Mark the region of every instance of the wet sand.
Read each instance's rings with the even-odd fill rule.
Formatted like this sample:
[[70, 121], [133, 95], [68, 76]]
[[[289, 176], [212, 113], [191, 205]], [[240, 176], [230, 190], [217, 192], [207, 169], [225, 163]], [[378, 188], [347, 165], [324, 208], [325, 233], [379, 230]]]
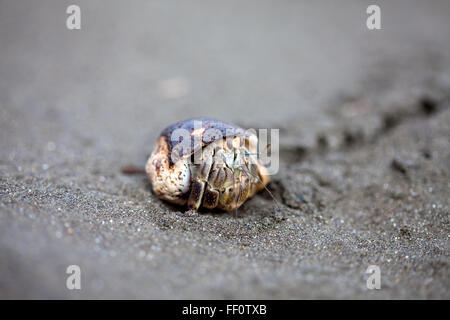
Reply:
[[[381, 1], [382, 30], [369, 31], [365, 24], [367, 3], [356, 1], [314, 3], [250, 1], [176, 3], [135, 1], [124, 7], [118, 0], [107, 5], [78, 0], [82, 13], [82, 30], [70, 31], [65, 28], [65, 4], [55, 1], [1, 1], [0, 5], [0, 298], [54, 298], [295, 299], [301, 298], [450, 299], [449, 237], [450, 155], [450, 30], [448, 1]], [[160, 131], [168, 124], [198, 116], [214, 117], [250, 128], [280, 128], [280, 169], [269, 186], [281, 208], [263, 191], [234, 213], [189, 212], [161, 201], [154, 196], [146, 176], [125, 174], [120, 170], [130, 163], [142, 169]], [[75, 264], [81, 266], [81, 290], [66, 289], [66, 267]], [[367, 290], [367, 266], [378, 265], [381, 271], [381, 290]]]

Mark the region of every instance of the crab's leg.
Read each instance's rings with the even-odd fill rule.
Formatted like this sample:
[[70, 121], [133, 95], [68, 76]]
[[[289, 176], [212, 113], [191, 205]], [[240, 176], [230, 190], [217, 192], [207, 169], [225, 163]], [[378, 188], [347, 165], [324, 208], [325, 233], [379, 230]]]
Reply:
[[191, 175], [192, 179], [191, 190], [188, 200], [188, 209], [198, 210], [201, 204], [205, 188], [211, 168], [212, 164], [214, 149], [213, 143], [207, 147], [203, 149], [202, 154], [201, 163], [197, 164], [191, 164]]
[[217, 153], [221, 153], [221, 151], [218, 151], [215, 156], [213, 162], [208, 179], [205, 190], [203, 198], [203, 206], [206, 208], [211, 209], [215, 208], [218, 204], [219, 199], [220, 195], [220, 190], [224, 180], [224, 172], [223, 170], [224, 164], [218, 156], [217, 158]]
[[215, 158], [215, 167], [214, 172], [211, 173], [210, 178], [210, 185], [213, 187], [211, 188], [220, 192], [217, 207], [225, 210], [230, 211], [234, 209], [233, 201], [235, 200], [238, 187], [236, 184], [236, 179], [233, 173], [234, 169], [230, 168], [229, 165], [232, 165], [234, 155], [233, 151], [227, 148], [223, 148], [216, 153]]
[[203, 207], [211, 209], [217, 207], [228, 210], [223, 206], [224, 201], [223, 192], [229, 192], [230, 185], [233, 185], [234, 180], [232, 176], [232, 172], [227, 168], [226, 161], [227, 161], [226, 150], [225, 151], [222, 145], [216, 150], [214, 157], [213, 164], [211, 168], [204, 194], [203, 199]]
[[219, 199], [219, 207], [228, 211], [230, 211], [234, 209], [233, 205], [233, 201], [236, 197], [236, 193], [239, 186], [236, 184], [236, 180], [232, 170], [226, 166], [221, 169], [221, 174], [223, 178], [223, 182], [221, 187], [221, 191]]

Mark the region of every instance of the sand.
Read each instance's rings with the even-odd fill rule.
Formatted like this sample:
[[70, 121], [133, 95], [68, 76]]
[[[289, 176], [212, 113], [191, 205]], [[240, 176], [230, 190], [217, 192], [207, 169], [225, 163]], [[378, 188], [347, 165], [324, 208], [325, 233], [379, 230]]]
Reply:
[[[97, 2], [77, 1], [82, 11], [82, 30], [72, 31], [65, 29], [66, 4], [59, 1], [19, 1], [0, 2], [0, 298], [66, 299], [133, 298], [154, 299], [297, 299], [307, 298], [356, 299], [449, 299], [450, 91], [449, 1], [380, 1], [383, 29], [370, 31], [365, 26], [367, 1], [332, 2], [207, 1], [201, 2], [134, 1], [126, 5], [119, 1]], [[280, 206], [265, 192], [259, 194], [234, 213], [191, 212], [156, 199], [146, 176], [122, 174], [121, 167], [131, 164], [142, 169], [160, 131], [170, 123], [200, 115], [220, 119], [249, 128], [280, 128], [280, 168], [269, 187]], [[81, 290], [66, 289], [66, 267], [77, 264], [81, 270]], [[381, 290], [369, 290], [366, 285], [368, 266], [380, 266]]]

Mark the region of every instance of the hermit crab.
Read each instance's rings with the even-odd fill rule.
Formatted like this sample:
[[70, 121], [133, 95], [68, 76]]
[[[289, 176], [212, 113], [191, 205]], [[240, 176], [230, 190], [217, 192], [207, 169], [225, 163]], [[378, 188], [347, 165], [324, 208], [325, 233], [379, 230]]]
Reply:
[[266, 187], [270, 179], [266, 168], [257, 156], [258, 137], [253, 133], [231, 124], [207, 118], [196, 118], [173, 124], [164, 129], [157, 140], [156, 145], [146, 164], [146, 172], [149, 177], [153, 190], [158, 197], [169, 202], [181, 205], [186, 205], [190, 209], [197, 210], [201, 207], [208, 209], [216, 208], [227, 211], [235, 210], [256, 193]]

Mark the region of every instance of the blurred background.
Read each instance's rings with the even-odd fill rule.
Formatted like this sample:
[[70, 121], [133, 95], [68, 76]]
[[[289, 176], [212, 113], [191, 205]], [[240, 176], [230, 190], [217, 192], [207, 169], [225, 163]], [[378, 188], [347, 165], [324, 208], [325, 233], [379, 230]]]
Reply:
[[[291, 233], [299, 241], [282, 247], [270, 246], [271, 241], [286, 243], [286, 233], [263, 233], [260, 239], [249, 237], [250, 259], [232, 234], [266, 217], [259, 209], [270, 206], [270, 199], [262, 196], [243, 208], [244, 217], [238, 222], [228, 215], [223, 218], [207, 215], [178, 224], [177, 209], [167, 206], [152, 196], [146, 178], [123, 176], [119, 168], [129, 163], [143, 166], [160, 131], [170, 123], [198, 116], [212, 117], [252, 128], [280, 128], [281, 155], [284, 165], [273, 189], [285, 182], [283, 174], [291, 173], [289, 165], [298, 165], [306, 152], [324, 144], [339, 151], [342, 144], [375, 138], [386, 126], [420, 114], [407, 108], [418, 103], [426, 110], [440, 110], [450, 87], [450, 2], [445, 0], [419, 1], [131, 1], [4, 1], [0, 2], [0, 235], [0, 297], [67, 298], [75, 297], [214, 298], [358, 297], [364, 290], [362, 255], [346, 251], [350, 260], [340, 260], [342, 248], [320, 258], [314, 255], [315, 240], [304, 235], [314, 231], [314, 218], [304, 218], [303, 209], [291, 205], [290, 210], [298, 210], [290, 223], [283, 222], [280, 232], [287, 232], [289, 225], [309, 225], [311, 229]], [[390, 271], [391, 291], [385, 297], [448, 297], [448, 281], [422, 287], [426, 277], [402, 291], [393, 285], [404, 265], [400, 263]], [[71, 292], [64, 287], [65, 265], [79, 264], [90, 281], [82, 292]], [[448, 249], [441, 234], [435, 236], [437, 242], [441, 280], [448, 275]], [[71, 3], [81, 7], [81, 30], [68, 30], [66, 9]], [[372, 3], [381, 7], [381, 30], [368, 30], [366, 9]], [[348, 234], [339, 239], [351, 247], [359, 241], [351, 235], [356, 225], [348, 225]], [[442, 223], [447, 205], [443, 199], [442, 216], [435, 227], [445, 232]], [[347, 210], [338, 220], [354, 217], [356, 210]], [[447, 198], [445, 181], [440, 181], [442, 199]], [[348, 130], [356, 123], [363, 138]], [[344, 271], [337, 276], [339, 265], [354, 265]], [[445, 121], [438, 131], [445, 143]], [[448, 158], [438, 158], [444, 169], [448, 169]], [[292, 262], [295, 256], [305, 263], [301, 268]], [[383, 159], [377, 159], [373, 167], [382, 168]], [[385, 116], [400, 113], [399, 121]], [[335, 213], [321, 213], [333, 221]], [[278, 191], [280, 202], [287, 197]], [[380, 246], [377, 252], [390, 251]], [[341, 234], [334, 229], [327, 234]]]
[[[149, 133], [155, 135], [168, 124], [189, 117], [208, 116], [240, 123], [271, 127], [293, 122], [299, 126], [324, 121], [323, 109], [330, 106], [329, 100], [338, 94], [351, 95], [364, 88], [364, 83], [373, 78], [379, 79], [378, 87], [386, 87], [402, 76], [409, 81], [408, 86], [419, 85], [428, 75], [422, 74], [448, 66], [443, 62], [448, 53], [449, 1], [377, 1], [382, 9], [382, 30], [369, 31], [366, 26], [366, 9], [370, 1], [320, 1], [316, 3], [289, 1], [278, 3], [271, 1], [232, 1], [225, 3], [217, 1], [182, 2], [134, 1], [126, 5], [119, 1], [98, 2], [80, 1], [82, 29], [70, 31], [66, 27], [66, 9], [72, 1], [1, 1], [1, 88], [4, 119], [17, 133], [4, 140], [14, 143], [13, 138], [33, 133], [34, 127], [46, 126], [54, 137], [73, 131], [105, 145], [123, 142], [130, 148], [135, 147], [128, 142]], [[16, 126], [10, 121], [19, 118], [9, 112], [24, 114], [32, 122]]]

